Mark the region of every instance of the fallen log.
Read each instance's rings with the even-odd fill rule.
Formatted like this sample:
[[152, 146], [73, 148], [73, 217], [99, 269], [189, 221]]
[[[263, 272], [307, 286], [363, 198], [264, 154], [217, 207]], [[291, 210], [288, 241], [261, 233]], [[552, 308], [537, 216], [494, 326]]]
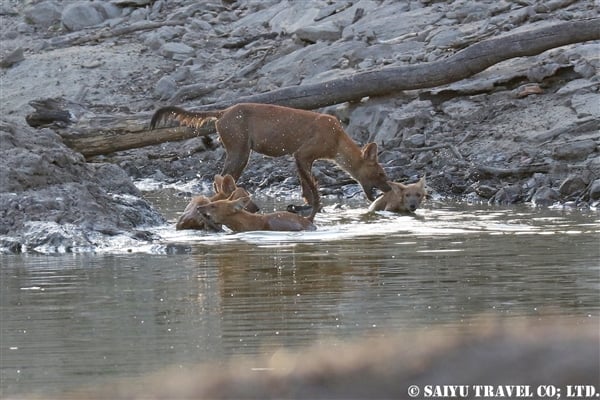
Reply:
[[[190, 108], [190, 110], [221, 109], [236, 103], [246, 102], [269, 103], [304, 109], [313, 109], [349, 101], [358, 101], [365, 97], [385, 96], [402, 91], [433, 87], [451, 83], [474, 75], [497, 63], [511, 58], [536, 55], [550, 49], [566, 45], [600, 39], [600, 18], [566, 22], [485, 40], [474, 44], [444, 59], [423, 64], [381, 68], [376, 70], [357, 73], [353, 75], [320, 83], [288, 87], [205, 106]], [[67, 129], [58, 129], [67, 145], [85, 156], [92, 156], [156, 144], [167, 141], [181, 140], [214, 132], [214, 124], [208, 124], [198, 131], [187, 128], [164, 128], [150, 131], [148, 126], [152, 113], [145, 112], [131, 115], [86, 115], [71, 122]], [[44, 118], [36, 118], [35, 113], [28, 115], [27, 120], [44, 120], [50, 113], [40, 108], [36, 112], [44, 114]]]

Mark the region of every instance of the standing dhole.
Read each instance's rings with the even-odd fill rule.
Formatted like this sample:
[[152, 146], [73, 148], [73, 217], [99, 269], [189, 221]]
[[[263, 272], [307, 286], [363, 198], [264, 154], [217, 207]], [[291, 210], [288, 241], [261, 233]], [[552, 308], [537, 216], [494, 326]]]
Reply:
[[[198, 211], [197, 207], [214, 201], [228, 199], [226, 198], [236, 199], [244, 197], [249, 197], [249, 193], [243, 188], [236, 186], [234, 179], [231, 175], [215, 175], [213, 186], [216, 193], [209, 198], [205, 196], [201, 195], [193, 197], [186, 207], [176, 223], [176, 230], [193, 229], [200, 230], [205, 229], [215, 231], [220, 231], [221, 227], [208, 220]], [[257, 212], [259, 208], [250, 200], [246, 206], [246, 210], [250, 212]]]
[[241, 103], [223, 110], [200, 112], [187, 111], [177, 107], [166, 107], [158, 109], [153, 115], [150, 126], [154, 129], [160, 121], [174, 119], [184, 126], [199, 127], [209, 120], [216, 120], [215, 125], [227, 154], [221, 175], [231, 174], [237, 182], [248, 161], [251, 150], [273, 157], [277, 157], [290, 154], [294, 156], [302, 188], [302, 194], [307, 204], [312, 206], [311, 218], [320, 210], [320, 200], [316, 182], [311, 171], [314, 160], [322, 159], [332, 160], [359, 182], [370, 201], [374, 200], [374, 188], [387, 192], [391, 190], [385, 172], [378, 162], [376, 143], [369, 143], [361, 150], [353, 140], [346, 134], [338, 120], [332, 116], [315, 112], [267, 104]]
[[425, 183], [425, 176], [416, 183], [405, 185], [401, 183], [389, 182], [392, 191], [385, 192], [372, 203], [369, 208], [370, 211], [379, 211], [414, 212], [419, 206], [426, 194]]
[[311, 219], [286, 211], [263, 214], [256, 214], [248, 212], [245, 208], [250, 200], [248, 197], [243, 197], [236, 200], [231, 199], [215, 201], [204, 205], [197, 206], [196, 209], [210, 220], [215, 223], [224, 225], [236, 232], [265, 230], [274, 231], [290, 231], [317, 230]]

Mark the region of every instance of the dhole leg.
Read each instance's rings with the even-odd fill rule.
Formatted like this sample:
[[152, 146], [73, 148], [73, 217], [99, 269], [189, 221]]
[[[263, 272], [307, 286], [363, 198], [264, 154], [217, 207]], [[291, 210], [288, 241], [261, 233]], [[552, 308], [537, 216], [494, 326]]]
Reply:
[[224, 164], [221, 174], [223, 176], [230, 174], [234, 179], [237, 182], [247, 164], [249, 158], [250, 150], [249, 147], [246, 152], [227, 152], [226, 158]]
[[318, 211], [320, 211], [320, 198], [316, 182], [311, 172], [312, 162], [303, 162], [297, 159], [296, 162], [302, 190], [302, 194], [307, 204], [311, 206], [311, 213], [308, 219], [312, 220]]

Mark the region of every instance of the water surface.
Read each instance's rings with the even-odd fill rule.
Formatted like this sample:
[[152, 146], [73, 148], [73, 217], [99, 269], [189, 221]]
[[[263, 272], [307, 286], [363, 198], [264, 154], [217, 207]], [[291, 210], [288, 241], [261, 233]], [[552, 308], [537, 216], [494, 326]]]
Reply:
[[[33, 255], [1, 255], [0, 396], [36, 392], [53, 393], [117, 378], [137, 376], [167, 367], [209, 362], [218, 365], [234, 355], [270, 354], [283, 347], [294, 349], [320, 341], [335, 341], [435, 326], [468, 324], [485, 314], [500, 318], [566, 316], [575, 324], [597, 324], [600, 313], [600, 217], [596, 211], [571, 211], [522, 207], [506, 208], [432, 203], [411, 216], [386, 213], [369, 214], [364, 207], [329, 205], [317, 218], [318, 231], [303, 233], [260, 232], [207, 234], [190, 231], [175, 231], [172, 224], [156, 229], [157, 242], [147, 246], [135, 246], [125, 242], [118, 247], [108, 247], [93, 254]], [[172, 223], [185, 204], [175, 204], [165, 210]]]

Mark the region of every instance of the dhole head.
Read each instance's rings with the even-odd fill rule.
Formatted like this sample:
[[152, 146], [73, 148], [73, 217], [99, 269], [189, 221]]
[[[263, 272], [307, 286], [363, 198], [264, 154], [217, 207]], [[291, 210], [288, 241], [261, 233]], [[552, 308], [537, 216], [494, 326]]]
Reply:
[[227, 175], [223, 176], [219, 175], [215, 175], [213, 186], [216, 193], [212, 197], [208, 198], [204, 196], [194, 196], [178, 220], [176, 226], [176, 230], [191, 229], [199, 230], [204, 229], [209, 229], [218, 231], [222, 228], [213, 224], [198, 210], [198, 206], [202, 206], [218, 200], [248, 198], [248, 201], [245, 206], [247, 211], [254, 213], [258, 211], [259, 207], [249, 199], [249, 193], [244, 189], [236, 185], [232, 175]]
[[[211, 197], [211, 201], [230, 199], [235, 200], [244, 197], [250, 197], [250, 194], [244, 189], [237, 186], [232, 176], [228, 174], [224, 176], [218, 175], [215, 175], [213, 186], [215, 191], [215, 195]], [[259, 207], [249, 199], [245, 208], [248, 212], [256, 213], [255, 212], [259, 211]]]
[[229, 218], [245, 209], [251, 201], [249, 197], [242, 197], [237, 199], [229, 198], [230, 199], [218, 200], [196, 207], [197, 211], [215, 223], [222, 224]]
[[205, 218], [201, 214], [197, 212], [197, 206], [206, 204], [210, 203], [210, 199], [204, 196], [200, 195], [192, 198], [179, 218], [176, 224], [176, 230], [195, 229], [206, 229], [206, 223]]
[[369, 208], [370, 211], [391, 211], [402, 212], [407, 211], [414, 212], [419, 206], [426, 195], [425, 182], [425, 176], [416, 183], [405, 185], [401, 183], [389, 182], [391, 188], [390, 192], [386, 192], [374, 201]]
[[[391, 209], [398, 211], [409, 211], [413, 212], [418, 208], [426, 194], [425, 185], [425, 177], [423, 177], [416, 183], [406, 185], [399, 183], [390, 182], [394, 195], [390, 202]], [[399, 204], [394, 204], [396, 202]]]
[[389, 192], [391, 188], [388, 182], [388, 177], [378, 161], [377, 148], [377, 143], [367, 143], [362, 150], [362, 156], [363, 162], [356, 174], [356, 177], [360, 184], [365, 194], [369, 200], [373, 201], [375, 197], [374, 189], [377, 188], [384, 192]]
[[[211, 201], [222, 200], [230, 198], [232, 199], [236, 199], [244, 197], [248, 197], [251, 195], [244, 189], [237, 186], [232, 176], [228, 174], [224, 176], [217, 174], [214, 178], [213, 186], [216, 193], [210, 199]], [[250, 201], [247, 205], [246, 210], [253, 213], [258, 211], [259, 207], [254, 202]]]

